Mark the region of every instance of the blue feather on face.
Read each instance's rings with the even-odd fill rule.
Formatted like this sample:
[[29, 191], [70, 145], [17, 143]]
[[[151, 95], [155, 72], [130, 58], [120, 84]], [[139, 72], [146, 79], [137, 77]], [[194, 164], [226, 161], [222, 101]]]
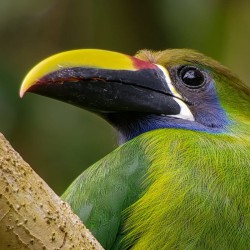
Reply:
[[227, 131], [227, 127], [232, 123], [227, 116], [226, 112], [221, 105], [216, 91], [214, 79], [210, 76], [209, 72], [201, 70], [205, 76], [204, 82], [200, 88], [191, 88], [180, 82], [180, 79], [176, 75], [179, 70], [174, 67], [174, 71], [170, 69], [171, 75], [171, 81], [192, 114], [195, 120], [191, 120], [180, 117], [175, 117], [166, 115], [162, 115], [141, 113], [117, 113], [104, 115], [106, 120], [107, 120], [119, 130], [119, 140], [120, 144], [125, 142], [141, 134], [155, 129], [172, 128], [200, 131], [216, 134], [219, 133], [223, 133]]
[[195, 122], [191, 129], [195, 130], [208, 131], [206, 132], [216, 133], [225, 132], [226, 128], [231, 123], [226, 114], [226, 112], [221, 105], [218, 98], [213, 80], [211, 80], [207, 87], [204, 91], [200, 91], [194, 92], [190, 94], [190, 93], [185, 92], [185, 96], [190, 95], [187, 97], [190, 102], [190, 109], [193, 114], [195, 118]]

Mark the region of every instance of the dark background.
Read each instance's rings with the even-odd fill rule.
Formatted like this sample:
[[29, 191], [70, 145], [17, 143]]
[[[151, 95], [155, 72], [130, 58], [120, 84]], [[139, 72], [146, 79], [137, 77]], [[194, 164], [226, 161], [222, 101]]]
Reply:
[[137, 50], [145, 48], [156, 50], [162, 50], [168, 48], [192, 48], [211, 56], [231, 68], [246, 82], [250, 82], [249, 64], [250, 24], [250, 1], [216, 0], [164, 0], [142, 1], [128, 0], [124, 1], [114, 0], [107, 1], [95, 0], [0, 0], [0, 131], [4, 134], [14, 147], [35, 170], [60, 195], [74, 178], [78, 175], [87, 167], [111, 151], [116, 147], [115, 133], [109, 125], [99, 118], [88, 112], [60, 102], [43, 97], [29, 94], [22, 100], [18, 97], [19, 87], [26, 72], [38, 62], [48, 56], [61, 51], [83, 48], [96, 48], [113, 50], [133, 55]]

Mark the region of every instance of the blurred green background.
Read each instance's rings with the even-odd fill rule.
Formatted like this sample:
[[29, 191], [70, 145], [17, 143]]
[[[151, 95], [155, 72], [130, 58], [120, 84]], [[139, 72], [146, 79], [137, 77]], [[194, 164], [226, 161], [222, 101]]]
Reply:
[[190, 0], [186, 1], [174, 0], [135, 1], [131, 0], [122, 1], [116, 0], [105, 1], [97, 0], [0, 0], [0, 113], [1, 117], [0, 130], [22, 156], [49, 185], [59, 194], [87, 167], [111, 151], [116, 147], [116, 136], [112, 128], [102, 120], [92, 114], [78, 108], [43, 97], [29, 94], [22, 100], [18, 98], [18, 92], [22, 79], [30, 68], [41, 60], [50, 55], [61, 51], [82, 48], [96, 48], [114, 50], [133, 55], [138, 49], [149, 48], [155, 50], [160, 50], [168, 48], [192, 48], [211, 56], [231, 68], [245, 81], [250, 83], [249, 63], [250, 25], [250, 1], [234, 0]]

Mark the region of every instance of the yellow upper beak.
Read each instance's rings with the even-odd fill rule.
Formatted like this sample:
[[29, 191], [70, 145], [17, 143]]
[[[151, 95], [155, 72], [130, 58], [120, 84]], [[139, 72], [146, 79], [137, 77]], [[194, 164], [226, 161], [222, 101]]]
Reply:
[[178, 116], [185, 105], [180, 99], [177, 93], [171, 83], [168, 71], [162, 66], [130, 56], [120, 53], [102, 50], [90, 49], [84, 49], [65, 52], [54, 55], [44, 60], [35, 66], [27, 75], [23, 81], [20, 90], [21, 98], [27, 91], [42, 95], [66, 102], [97, 113], [132, 112], [136, 112], [171, 115]]
[[92, 49], [82, 49], [80, 50], [74, 50], [60, 53], [52, 56], [42, 61], [29, 71], [22, 83], [20, 90], [20, 97], [22, 97], [29, 88], [38, 82], [44, 76], [55, 71], [73, 67], [87, 67], [104, 69], [121, 70], [129, 70], [133, 71], [138, 69], [147, 68], [152, 68], [152, 64], [148, 63], [127, 55], [120, 53], [102, 50]]

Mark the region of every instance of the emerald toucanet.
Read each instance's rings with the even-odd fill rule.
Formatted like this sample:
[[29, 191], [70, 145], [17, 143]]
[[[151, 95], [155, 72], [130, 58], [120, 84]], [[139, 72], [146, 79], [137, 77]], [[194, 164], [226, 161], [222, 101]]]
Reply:
[[70, 103], [98, 114], [114, 126], [119, 134], [120, 147], [112, 152], [82, 173], [63, 194], [62, 198], [69, 203], [74, 211], [106, 249], [250, 249], [250, 90], [234, 74], [214, 60], [194, 51], [186, 49], [177, 49], [155, 52], [144, 50], [138, 52], [135, 57], [108, 51], [88, 49], [60, 53], [42, 61], [29, 72], [23, 82], [20, 92], [21, 97], [27, 91], [46, 96]]

